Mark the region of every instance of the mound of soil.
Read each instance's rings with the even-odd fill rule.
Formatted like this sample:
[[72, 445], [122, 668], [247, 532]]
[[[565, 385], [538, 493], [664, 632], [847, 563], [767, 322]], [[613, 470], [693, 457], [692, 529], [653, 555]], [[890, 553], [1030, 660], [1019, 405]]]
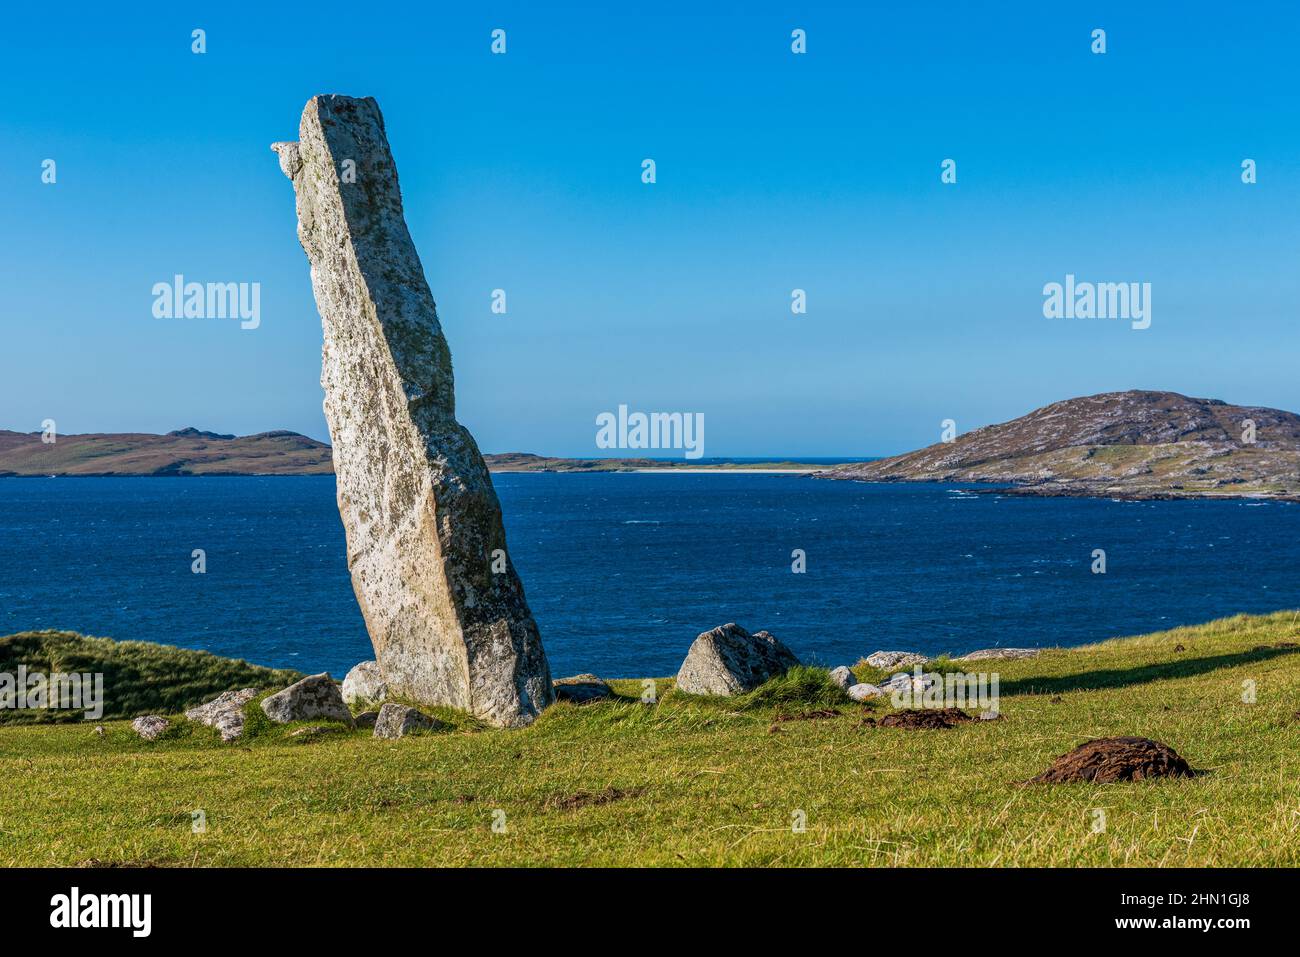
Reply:
[[879, 727], [888, 727], [914, 729], [949, 729], [959, 723], [973, 720], [971, 716], [962, 710], [955, 708], [945, 709], [906, 709], [897, 711], [880, 718]]
[[778, 713], [773, 721], [780, 722], [827, 719], [837, 717], [841, 714], [838, 709], [830, 708], [805, 711], [796, 714]]
[[1197, 774], [1177, 752], [1163, 743], [1141, 737], [1114, 737], [1087, 741], [1068, 753], [1057, 758], [1047, 770], [1026, 783], [1061, 783], [1082, 781], [1101, 783], [1142, 780], [1159, 777], [1191, 777]]

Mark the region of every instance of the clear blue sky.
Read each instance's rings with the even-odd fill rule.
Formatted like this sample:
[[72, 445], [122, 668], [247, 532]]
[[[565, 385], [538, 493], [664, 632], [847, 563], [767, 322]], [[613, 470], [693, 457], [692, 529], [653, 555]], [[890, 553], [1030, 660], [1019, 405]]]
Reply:
[[[1293, 3], [709, 4], [647, 4], [411, 4], [216, 4], [194, 13], [173, 4], [10, 6], [0, 42], [6, 105], [0, 113], [0, 428], [35, 430], [49, 417], [64, 431], [163, 431], [188, 426], [242, 434], [285, 427], [326, 439], [318, 379], [321, 334], [304, 254], [296, 241], [292, 191], [267, 144], [295, 137], [302, 104], [316, 92], [378, 97], [404, 187], [407, 215], [455, 358], [460, 416], [486, 451], [595, 454], [595, 415], [618, 407], [706, 414], [706, 455], [883, 455], [936, 441], [944, 417], [966, 430], [1068, 396], [1140, 386], [1300, 410], [1300, 96], [1300, 14]], [[1042, 286], [1071, 272], [1083, 279], [1152, 282], [1153, 327], [1042, 317]], [[193, 280], [260, 282], [262, 325], [153, 319], [150, 287], [178, 272]], [[790, 315], [792, 288], [807, 289], [808, 315]], [[490, 313], [490, 291], [507, 290], [509, 315]], [[507, 29], [508, 54], [492, 56], [489, 32]], [[1240, 183], [1241, 159], [1258, 161], [1258, 185]], [[808, 54], [790, 53], [792, 28], [807, 29]], [[940, 184], [940, 162], [957, 160], [958, 184]], [[1090, 53], [1090, 31], [1106, 28], [1108, 53]], [[57, 185], [39, 181], [44, 158], [58, 161]], [[207, 30], [207, 54], [189, 52], [194, 27]], [[640, 183], [644, 157], [657, 160], [658, 183]]]

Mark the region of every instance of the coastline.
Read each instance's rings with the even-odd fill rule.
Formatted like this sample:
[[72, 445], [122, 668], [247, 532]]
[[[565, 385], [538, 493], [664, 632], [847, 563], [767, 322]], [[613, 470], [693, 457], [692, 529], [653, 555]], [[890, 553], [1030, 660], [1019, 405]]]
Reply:
[[[751, 468], [741, 465], [694, 467], [574, 468], [488, 468], [490, 474], [695, 474], [764, 474], [811, 475], [824, 469], [821, 465], [796, 468]], [[209, 471], [197, 473], [175, 472], [145, 473], [121, 473], [115, 472], [83, 473], [24, 474], [6, 473], [0, 474], [0, 479], [92, 479], [115, 478], [141, 479], [269, 478], [319, 477], [333, 476], [334, 472], [222, 472]]]
[[[1115, 501], [1223, 501], [1300, 503], [1300, 495], [1223, 491], [1213, 490], [1096, 488], [1079, 485], [1023, 485], [1000, 481], [888, 478], [864, 479], [833, 474], [825, 466], [779, 467], [747, 466], [741, 463], [715, 466], [681, 467], [670, 465], [659, 467], [561, 468], [488, 468], [489, 474], [584, 474], [772, 475], [784, 475], [871, 485], [949, 485], [979, 495], [1004, 495], [1022, 498], [1056, 498], [1107, 499]], [[334, 476], [332, 471], [272, 472], [185, 472], [168, 471], [147, 473], [133, 472], [59, 473], [45, 474], [0, 473], [0, 479], [99, 479], [110, 478], [133, 479], [278, 478]]]
[[1024, 498], [1054, 498], [1107, 499], [1117, 501], [1228, 501], [1300, 503], [1300, 496], [1262, 492], [1174, 489], [1125, 488], [1112, 486], [1096, 487], [1083, 484], [1022, 484], [1001, 480], [975, 480], [900, 478], [859, 478], [835, 474], [826, 470], [819, 470], [810, 476], [814, 478], [879, 485], [951, 485], [973, 494], [986, 495], [1005, 495]]

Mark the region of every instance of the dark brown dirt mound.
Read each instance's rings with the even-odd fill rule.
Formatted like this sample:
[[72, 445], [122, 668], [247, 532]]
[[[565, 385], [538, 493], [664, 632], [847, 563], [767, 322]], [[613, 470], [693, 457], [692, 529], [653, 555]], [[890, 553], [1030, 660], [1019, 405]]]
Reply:
[[831, 708], [829, 709], [820, 709], [800, 712], [795, 714], [779, 713], [775, 716], [774, 721], [780, 722], [829, 719], [840, 716], [840, 710]]
[[1141, 737], [1115, 737], [1088, 741], [1068, 753], [1057, 758], [1047, 770], [1025, 783], [1058, 783], [1082, 781], [1097, 783], [1110, 783], [1122, 781], [1135, 781], [1158, 777], [1191, 777], [1197, 774], [1177, 752], [1163, 743]]
[[913, 729], [950, 729], [959, 723], [973, 720], [971, 716], [962, 710], [955, 708], [945, 709], [904, 709], [887, 715], [880, 719], [878, 726]]

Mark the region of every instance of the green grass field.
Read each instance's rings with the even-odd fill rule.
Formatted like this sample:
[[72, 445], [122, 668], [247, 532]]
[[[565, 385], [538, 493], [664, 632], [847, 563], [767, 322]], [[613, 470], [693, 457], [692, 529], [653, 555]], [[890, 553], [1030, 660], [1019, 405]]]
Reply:
[[[1300, 612], [1260, 617], [1239, 616], [1201, 626], [1046, 653], [1034, 660], [978, 662], [972, 670], [1000, 672], [1002, 720], [928, 731], [862, 727], [863, 713], [885, 714], [841, 700], [837, 718], [773, 721], [835, 700], [837, 694], [806, 674], [740, 700], [699, 700], [676, 693], [662, 680], [658, 704], [642, 704], [640, 682], [616, 683], [623, 699], [581, 706], [558, 704], [525, 731], [484, 730], [461, 720], [455, 730], [394, 741], [375, 740], [364, 730], [290, 739], [290, 728], [253, 720], [246, 741], [223, 746], [207, 728], [184, 726], [157, 743], [141, 741], [124, 721], [107, 722], [102, 736], [90, 724], [0, 725], [0, 865], [771, 865], [892, 866], [963, 865], [1271, 866], [1300, 864], [1300, 646]], [[1151, 736], [1178, 750], [1204, 776], [1124, 784], [1017, 785], [1087, 738], [1117, 735]], [[206, 832], [193, 833], [192, 811], [206, 815]], [[1242, 699], [1253, 681], [1254, 704]]]

